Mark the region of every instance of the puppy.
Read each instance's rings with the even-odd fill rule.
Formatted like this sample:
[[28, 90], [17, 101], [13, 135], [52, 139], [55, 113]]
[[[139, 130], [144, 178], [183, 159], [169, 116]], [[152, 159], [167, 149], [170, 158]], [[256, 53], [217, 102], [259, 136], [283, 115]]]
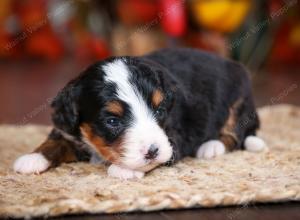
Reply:
[[245, 69], [239, 64], [199, 50], [187, 49], [165, 49], [140, 57], [115, 57], [95, 63], [64, 87], [53, 101], [52, 105], [54, 112], [52, 116], [54, 127], [47, 139], [32, 153], [24, 155], [17, 159], [14, 164], [14, 171], [21, 173], [40, 173], [51, 167], [55, 167], [64, 162], [87, 161], [96, 162], [104, 160], [109, 166], [107, 175], [123, 179], [138, 178], [143, 177], [145, 173], [160, 165], [170, 165], [186, 156], [201, 158], [212, 158], [237, 149], [246, 149], [252, 151], [261, 151], [265, 146], [264, 141], [254, 135], [259, 126], [259, 122], [251, 94], [251, 87], [248, 75]]

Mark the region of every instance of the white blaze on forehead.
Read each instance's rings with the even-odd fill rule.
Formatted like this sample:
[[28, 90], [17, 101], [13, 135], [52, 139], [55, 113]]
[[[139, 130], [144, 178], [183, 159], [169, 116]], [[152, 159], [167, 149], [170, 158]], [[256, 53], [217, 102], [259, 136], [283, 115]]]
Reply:
[[110, 83], [114, 83], [116, 86], [117, 97], [129, 105], [133, 116], [132, 122], [130, 126], [126, 131], [123, 146], [126, 150], [124, 154], [124, 164], [129, 167], [135, 169], [147, 165], [144, 157], [147, 152], [150, 145], [155, 144], [159, 149], [159, 153], [156, 159], [156, 162], [161, 163], [167, 162], [170, 158], [172, 153], [172, 149], [165, 133], [158, 124], [153, 114], [135, 85], [133, 85], [130, 81], [131, 74], [124, 60], [119, 59], [103, 66], [103, 71], [105, 72], [104, 81]]
[[117, 95], [119, 99], [127, 103], [131, 108], [133, 114], [136, 120], [141, 119], [145, 117], [149, 117], [153, 120], [154, 119], [149, 109], [146, 104], [141, 95], [137, 90], [135, 86], [130, 82], [130, 78], [131, 74], [129, 70], [124, 61], [120, 59], [106, 65], [103, 68], [105, 75], [104, 79], [107, 82], [115, 83], [117, 87]]

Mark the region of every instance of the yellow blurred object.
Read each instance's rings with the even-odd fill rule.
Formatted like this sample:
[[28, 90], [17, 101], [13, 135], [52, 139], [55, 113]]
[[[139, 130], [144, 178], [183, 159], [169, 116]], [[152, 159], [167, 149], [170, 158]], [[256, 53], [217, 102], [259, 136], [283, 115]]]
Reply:
[[290, 37], [290, 41], [293, 46], [295, 46], [299, 47], [300, 45], [300, 23], [294, 27], [291, 32]]
[[191, 6], [193, 15], [196, 21], [202, 26], [206, 28], [212, 29], [216, 31], [223, 32], [227, 33], [232, 32], [238, 28], [246, 17], [249, 10], [251, 6], [252, 2], [251, 0], [195, 0], [191, 2]]
[[10, 13], [11, 9], [11, 2], [13, 1], [9, 0], [0, 0], [0, 24], [2, 25], [4, 21]]

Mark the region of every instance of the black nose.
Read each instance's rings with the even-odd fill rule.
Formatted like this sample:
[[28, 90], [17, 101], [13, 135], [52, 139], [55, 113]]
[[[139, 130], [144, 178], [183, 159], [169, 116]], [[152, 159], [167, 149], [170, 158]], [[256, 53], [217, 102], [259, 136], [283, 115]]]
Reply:
[[158, 147], [155, 146], [157, 145], [152, 144], [149, 149], [146, 155], [145, 154], [145, 159], [151, 160], [149, 159], [155, 159], [157, 157], [158, 153]]

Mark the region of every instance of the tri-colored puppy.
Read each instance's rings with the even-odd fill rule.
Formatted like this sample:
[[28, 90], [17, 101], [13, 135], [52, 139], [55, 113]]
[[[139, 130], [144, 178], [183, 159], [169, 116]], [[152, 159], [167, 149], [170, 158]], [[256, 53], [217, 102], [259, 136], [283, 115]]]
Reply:
[[261, 151], [265, 146], [264, 142], [254, 135], [259, 126], [259, 122], [251, 94], [251, 87], [247, 72], [240, 64], [198, 50], [188, 49], [165, 49], [140, 57], [115, 57], [96, 63], [83, 72], [80, 76], [66, 85], [52, 103], [54, 127], [47, 140], [32, 153], [21, 156], [15, 161], [14, 170], [20, 173], [39, 173], [64, 162], [85, 161], [104, 161], [109, 163], [108, 174], [122, 179], [137, 178], [143, 177], [145, 173], [162, 164], [171, 164], [186, 156], [201, 158], [211, 158], [236, 149], [247, 149], [253, 151]]

